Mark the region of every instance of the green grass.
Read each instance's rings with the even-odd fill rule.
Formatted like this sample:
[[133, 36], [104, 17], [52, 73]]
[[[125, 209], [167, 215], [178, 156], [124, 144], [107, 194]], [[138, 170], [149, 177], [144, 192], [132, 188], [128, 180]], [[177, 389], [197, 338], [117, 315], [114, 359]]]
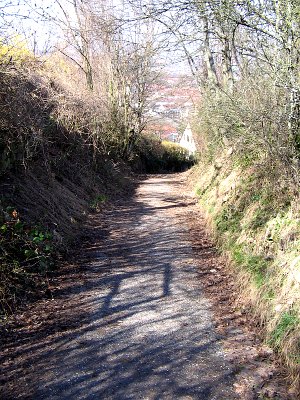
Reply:
[[102, 194], [101, 194], [97, 196], [96, 197], [91, 203], [91, 208], [95, 210], [96, 210], [100, 207], [99, 206], [106, 203], [108, 199], [106, 195]]
[[267, 301], [271, 301], [274, 300], [275, 296], [275, 293], [273, 289], [272, 288], [267, 290], [265, 290], [267, 291], [262, 294], [262, 298]]
[[255, 230], [256, 230], [266, 225], [266, 223], [276, 215], [276, 212], [272, 206], [265, 207], [261, 206], [255, 213], [254, 217], [249, 224], [249, 228]]
[[201, 197], [203, 195], [204, 191], [202, 188], [198, 187], [195, 192], [198, 197]]
[[[275, 347], [279, 347], [281, 343], [284, 339], [288, 332], [292, 331], [294, 329], [298, 326], [300, 325], [300, 319], [296, 311], [295, 310], [291, 310], [284, 313], [283, 313], [278, 323], [273, 331], [270, 336], [270, 344]], [[298, 361], [299, 355], [297, 355], [297, 363]]]
[[243, 216], [243, 214], [238, 210], [231, 206], [228, 206], [222, 210], [220, 214], [218, 214], [215, 218], [215, 222], [217, 230], [220, 233], [224, 233], [228, 231], [232, 233], [236, 233], [241, 231], [241, 227], [240, 222]]
[[210, 214], [213, 214], [215, 209], [215, 203], [213, 203], [213, 204], [209, 206], [208, 211]]
[[[299, 378], [300, 352], [299, 332], [300, 322], [297, 293], [290, 293], [290, 277], [281, 266], [285, 263], [290, 265], [299, 255], [299, 211], [291, 206], [291, 194], [287, 188], [281, 186], [286, 183], [277, 184], [275, 180], [268, 181], [268, 177], [255, 173], [246, 173], [237, 183], [230, 195], [223, 198], [223, 191], [218, 189], [218, 185], [228, 177], [228, 171], [220, 170], [220, 180], [210, 185], [211, 190], [199, 192], [201, 202], [212, 217], [218, 245], [220, 249], [230, 256], [237, 275], [248, 280], [240, 289], [252, 288], [249, 292], [245, 289], [245, 301], [255, 307], [257, 315], [261, 313], [261, 322], [265, 326], [266, 338], [271, 346], [280, 354], [294, 376]], [[282, 296], [295, 305], [293, 309], [281, 311], [281, 315], [274, 311], [274, 305], [281, 302]]]
[[257, 159], [257, 154], [252, 154], [254, 153], [246, 152], [248, 153], [236, 154], [233, 162], [234, 166], [243, 167], [241, 168], [246, 168], [254, 164], [254, 163]]
[[244, 245], [239, 245], [233, 244], [231, 250], [232, 258], [236, 265], [241, 267], [250, 272], [253, 277], [255, 283], [258, 288], [262, 286], [265, 282], [266, 271], [267, 269], [268, 263], [262, 256], [253, 254], [249, 251], [246, 251]]

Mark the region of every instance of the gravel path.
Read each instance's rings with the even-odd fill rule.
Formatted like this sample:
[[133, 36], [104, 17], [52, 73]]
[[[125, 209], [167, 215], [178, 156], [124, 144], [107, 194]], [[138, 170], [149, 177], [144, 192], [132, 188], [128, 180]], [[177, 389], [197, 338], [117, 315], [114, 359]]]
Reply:
[[89, 313], [88, 320], [80, 326], [56, 336], [43, 351], [43, 356], [36, 360], [31, 372], [35, 378], [30, 382], [26, 379], [26, 385], [31, 386], [29, 399], [73, 399], [147, 399], [151, 400], [170, 399], [211, 399], [228, 400], [236, 398], [232, 390], [233, 372], [225, 358], [211, 322], [210, 304], [203, 296], [189, 238], [187, 225], [183, 212], [189, 201], [177, 194], [176, 175], [151, 177], [142, 182], [133, 200], [120, 202], [114, 209], [105, 213], [101, 223], [107, 227], [105, 237], [101, 237], [99, 228], [92, 243], [85, 249], [84, 262], [89, 278], [85, 286], [80, 288], [73, 294]]

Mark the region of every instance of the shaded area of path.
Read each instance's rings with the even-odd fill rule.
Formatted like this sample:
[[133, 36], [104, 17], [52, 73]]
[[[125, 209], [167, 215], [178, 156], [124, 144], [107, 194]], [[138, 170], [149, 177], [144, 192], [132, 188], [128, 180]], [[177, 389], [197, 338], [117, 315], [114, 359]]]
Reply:
[[[73, 308], [78, 304], [79, 310], [85, 309], [87, 314], [81, 324], [51, 336], [44, 341], [28, 348], [26, 369], [16, 368], [15, 376], [11, 374], [12, 381], [23, 386], [14, 398], [55, 399], [209, 399], [229, 400], [235, 398], [231, 387], [234, 373], [225, 358], [212, 325], [209, 303], [202, 295], [183, 210], [186, 205], [176, 192], [176, 176], [154, 176], [142, 182], [133, 200], [119, 202], [114, 209], [102, 215], [99, 227], [94, 228], [93, 241], [83, 249], [82, 263], [86, 271], [86, 281], [84, 285], [74, 282], [71, 295]], [[9, 386], [11, 394], [14, 383]]]

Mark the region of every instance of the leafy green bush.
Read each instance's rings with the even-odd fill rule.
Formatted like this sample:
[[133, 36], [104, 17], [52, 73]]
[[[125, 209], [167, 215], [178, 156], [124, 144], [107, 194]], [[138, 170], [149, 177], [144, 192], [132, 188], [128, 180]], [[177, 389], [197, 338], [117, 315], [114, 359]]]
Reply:
[[179, 144], [167, 141], [162, 141], [155, 136], [147, 135], [143, 135], [140, 139], [136, 146], [135, 158], [132, 163], [134, 168], [143, 172], [153, 173], [160, 172], [177, 172], [182, 171], [195, 163], [195, 159], [189, 155], [187, 150], [180, 146]]
[[28, 225], [21, 220], [16, 209], [12, 207], [8, 207], [0, 213], [0, 313], [5, 314], [19, 300], [19, 296], [24, 294], [25, 291], [30, 292], [30, 287], [33, 288], [36, 284], [36, 275], [42, 276], [46, 276], [47, 272], [54, 266], [54, 248], [53, 235], [49, 232], [41, 227]]
[[179, 145], [179, 144], [166, 141], [162, 141], [163, 153], [162, 161], [164, 164], [164, 168], [169, 171], [180, 171], [189, 166], [193, 164], [193, 161], [189, 154], [187, 150]]
[[101, 205], [105, 204], [107, 201], [107, 196], [103, 194], [100, 194], [95, 197], [91, 203], [91, 208], [97, 211], [99, 211], [101, 209]]

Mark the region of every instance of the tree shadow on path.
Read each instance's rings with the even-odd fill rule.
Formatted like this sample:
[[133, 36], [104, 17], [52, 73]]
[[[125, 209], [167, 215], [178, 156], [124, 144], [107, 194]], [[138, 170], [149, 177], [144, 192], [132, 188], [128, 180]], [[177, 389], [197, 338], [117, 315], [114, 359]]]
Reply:
[[[203, 297], [199, 286], [186, 229], [178, 214], [185, 204], [180, 196], [168, 193], [169, 184], [162, 178], [157, 176], [143, 182], [137, 195], [131, 199], [116, 202], [113, 209], [107, 209], [91, 229], [83, 246], [78, 253], [78, 262], [81, 266], [82, 277], [81, 281], [70, 281], [68, 291], [56, 289], [57, 307], [51, 316], [47, 315], [47, 323], [37, 325], [33, 335], [26, 329], [19, 335], [16, 344], [8, 343], [3, 359], [2, 398], [53, 399], [220, 399], [235, 399], [231, 386], [233, 372], [225, 361], [212, 326], [208, 303]], [[65, 316], [62, 329], [56, 324], [61, 315]]]

